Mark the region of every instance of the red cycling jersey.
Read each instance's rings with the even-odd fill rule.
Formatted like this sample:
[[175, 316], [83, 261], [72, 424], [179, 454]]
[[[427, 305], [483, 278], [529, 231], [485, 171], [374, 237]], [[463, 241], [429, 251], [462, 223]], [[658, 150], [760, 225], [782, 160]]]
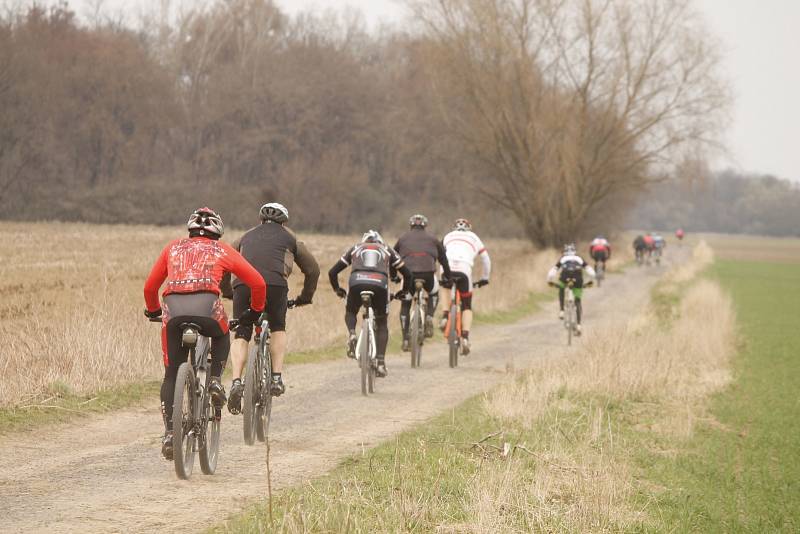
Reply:
[[166, 279], [167, 284], [162, 296], [178, 293], [192, 293], [205, 291], [220, 294], [219, 285], [224, 273], [231, 272], [251, 288], [251, 308], [256, 311], [262, 311], [265, 305], [266, 295], [266, 285], [261, 275], [232, 247], [225, 243], [204, 237], [175, 239], [163, 249], [145, 282], [144, 295], [148, 311], [155, 311], [161, 308], [157, 292]]

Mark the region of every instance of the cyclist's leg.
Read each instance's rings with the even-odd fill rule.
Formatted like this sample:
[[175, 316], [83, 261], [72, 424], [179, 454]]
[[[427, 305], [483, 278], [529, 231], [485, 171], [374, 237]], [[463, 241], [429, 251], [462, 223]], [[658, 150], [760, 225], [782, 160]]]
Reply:
[[431, 318], [434, 316], [439, 300], [439, 285], [434, 272], [424, 273], [423, 277], [425, 280], [425, 284], [424, 288], [429, 297], [427, 303], [426, 315]]
[[273, 375], [281, 376], [282, 368], [285, 356], [287, 344], [286, 327], [286, 317], [288, 302], [288, 287], [269, 285], [268, 290], [266, 312], [270, 330], [270, 347]]
[[404, 300], [401, 304], [400, 316], [400, 320], [402, 335], [404, 340], [409, 338], [409, 329], [410, 313], [412, 302], [409, 300]]
[[165, 427], [165, 431], [171, 431], [173, 427], [172, 422], [175, 382], [179, 366], [186, 361], [188, 354], [188, 350], [182, 346], [181, 339], [182, 332], [178, 327], [178, 322], [172, 321], [166, 324], [163, 328], [163, 336], [165, 352], [164, 357], [165, 371], [160, 392], [161, 410]]
[[472, 307], [472, 291], [470, 278], [465, 273], [459, 273], [456, 283], [460, 295], [462, 315], [462, 337], [468, 340], [473, 316]]
[[375, 317], [376, 362], [378, 367], [378, 377], [386, 377], [385, 356], [389, 338], [388, 325], [388, 313], [389, 307], [388, 289], [377, 287], [374, 290], [374, 295], [372, 300]]
[[[252, 337], [253, 325], [240, 325], [236, 330], [233, 343], [230, 352], [232, 378], [234, 383], [241, 379], [244, 367], [246, 363], [248, 354], [248, 346], [249, 342]], [[233, 316], [237, 319], [250, 307], [250, 290], [248, 286], [244, 285], [238, 285], [233, 292]]]
[[565, 287], [563, 283], [563, 282], [559, 284], [559, 301], [560, 311], [562, 312], [564, 311], [565, 299]]

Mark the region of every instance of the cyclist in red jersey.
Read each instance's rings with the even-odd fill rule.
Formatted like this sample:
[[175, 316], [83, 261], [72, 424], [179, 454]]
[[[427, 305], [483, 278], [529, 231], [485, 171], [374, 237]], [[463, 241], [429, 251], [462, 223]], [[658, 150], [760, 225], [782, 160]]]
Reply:
[[[192, 213], [188, 222], [189, 237], [174, 240], [163, 249], [145, 282], [144, 295], [146, 304], [145, 315], [151, 319], [162, 318], [162, 347], [165, 372], [161, 388], [161, 406], [165, 429], [161, 452], [167, 460], [172, 460], [172, 417], [175, 382], [179, 365], [187, 360], [188, 350], [182, 346], [180, 323], [191, 322], [201, 327], [201, 335], [211, 337], [212, 364], [210, 369], [211, 381], [209, 388], [215, 408], [219, 409], [225, 404], [225, 392], [219, 378], [224, 368], [230, 348], [227, 317], [219, 297], [219, 284], [225, 272], [231, 272], [251, 288], [252, 295], [251, 308], [240, 317], [240, 321], [253, 323], [259, 317], [265, 306], [266, 285], [261, 275], [231, 246], [219, 241], [224, 232], [223, 220], [210, 208], [201, 208]], [[166, 280], [166, 286], [163, 292], [163, 312], [158, 296], [158, 290]]]

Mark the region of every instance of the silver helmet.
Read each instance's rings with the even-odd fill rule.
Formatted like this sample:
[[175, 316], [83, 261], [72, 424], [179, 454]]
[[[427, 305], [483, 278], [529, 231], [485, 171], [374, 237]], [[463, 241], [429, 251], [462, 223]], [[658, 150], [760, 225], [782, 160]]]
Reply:
[[364, 243], [376, 243], [385, 244], [385, 243], [380, 233], [371, 229], [363, 234], [361, 242]]
[[287, 222], [289, 218], [289, 213], [287, 208], [281, 204], [273, 202], [274, 203], [267, 203], [262, 206], [260, 210], [260, 217], [262, 222], [272, 221], [281, 224], [283, 224]]

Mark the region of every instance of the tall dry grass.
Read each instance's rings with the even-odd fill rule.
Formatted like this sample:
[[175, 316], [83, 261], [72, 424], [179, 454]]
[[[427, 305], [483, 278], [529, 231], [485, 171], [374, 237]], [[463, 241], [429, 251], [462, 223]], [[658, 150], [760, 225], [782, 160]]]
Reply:
[[[536, 452], [536, 470], [522, 473], [512, 461], [499, 463], [482, 475], [471, 491], [474, 532], [522, 531], [519, 517], [503, 522], [511, 505], [523, 515], [523, 523], [541, 530], [590, 531], [616, 530], [630, 525], [641, 516], [629, 503], [635, 489], [630, 466], [615, 453], [615, 425], [608, 406], [626, 403], [656, 407], [650, 430], [681, 436], [691, 436], [696, 419], [703, 415], [703, 400], [730, 381], [729, 359], [735, 349], [735, 319], [732, 302], [713, 281], [701, 280], [685, 286], [711, 259], [710, 249], [702, 242], [695, 248], [692, 260], [668, 273], [659, 291], [677, 292], [671, 324], [663, 325], [659, 314], [650, 309], [633, 320], [596, 333], [571, 357], [549, 359], [523, 376], [503, 385], [485, 399], [485, 411], [506, 425], [541, 429], [545, 434]], [[573, 434], [564, 437], [562, 426], [552, 423], [561, 417], [574, 421]]]
[[[183, 228], [42, 223], [6, 223], [0, 238], [0, 256], [4, 257], [0, 288], [0, 371], [6, 382], [0, 392], [0, 406], [30, 405], [66, 392], [88, 393], [127, 383], [158, 379], [162, 374], [158, 326], [144, 320], [142, 289], [145, 277], [162, 247], [171, 239], [184, 235]], [[288, 321], [290, 352], [321, 349], [344, 341], [343, 304], [330, 289], [326, 272], [359, 236], [302, 235], [323, 268], [314, 305], [290, 311]], [[489, 239], [487, 243], [495, 264], [492, 284], [476, 293], [475, 308], [487, 311], [511, 308], [523, 302], [530, 292], [544, 289], [544, 276], [555, 253], [536, 251], [524, 241]], [[292, 276], [294, 296], [302, 275]], [[242, 232], [233, 230], [225, 237], [232, 240]], [[391, 324], [397, 329], [395, 304]]]

